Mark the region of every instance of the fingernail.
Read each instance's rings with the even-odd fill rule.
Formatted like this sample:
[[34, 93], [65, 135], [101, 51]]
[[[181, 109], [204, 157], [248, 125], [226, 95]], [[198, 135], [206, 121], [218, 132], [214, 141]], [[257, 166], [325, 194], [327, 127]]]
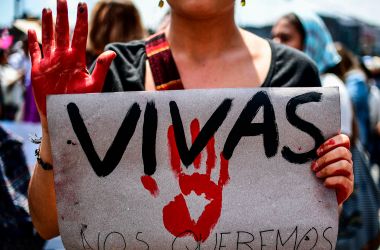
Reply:
[[46, 14], [47, 13], [47, 9], [45, 7], [42, 11], [43, 14]]
[[320, 178], [322, 175], [320, 171], [316, 173], [316, 177]]
[[317, 155], [320, 155], [321, 154], [323, 150], [321, 146], [320, 148], [318, 148], [316, 152], [317, 152]]
[[84, 10], [83, 4], [81, 1], [78, 5], [79, 9], [79, 12], [82, 13], [83, 13], [85, 9]]
[[317, 162], [315, 161], [313, 161], [311, 165], [312, 170], [315, 171], [317, 170], [318, 166]]
[[334, 145], [335, 144], [335, 140], [334, 139], [330, 139], [332, 140], [329, 140], [328, 145]]

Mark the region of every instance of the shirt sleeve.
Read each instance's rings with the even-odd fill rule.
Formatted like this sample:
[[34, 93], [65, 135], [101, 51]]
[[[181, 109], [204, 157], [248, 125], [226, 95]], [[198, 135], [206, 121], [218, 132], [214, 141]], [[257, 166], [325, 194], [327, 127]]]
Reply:
[[263, 87], [321, 87], [321, 82], [318, 70], [316, 66], [304, 53], [283, 45], [270, 42], [272, 50], [272, 60], [270, 74], [272, 75], [268, 77]]

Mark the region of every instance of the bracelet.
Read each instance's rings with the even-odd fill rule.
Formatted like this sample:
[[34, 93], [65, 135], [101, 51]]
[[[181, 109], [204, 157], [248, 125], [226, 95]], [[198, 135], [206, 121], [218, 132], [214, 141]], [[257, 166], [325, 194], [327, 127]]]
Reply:
[[39, 148], [35, 150], [35, 154], [37, 161], [37, 162], [41, 167], [42, 169], [47, 170], [52, 170], [53, 168], [54, 167], [50, 164], [43, 161], [40, 156], [40, 148]]

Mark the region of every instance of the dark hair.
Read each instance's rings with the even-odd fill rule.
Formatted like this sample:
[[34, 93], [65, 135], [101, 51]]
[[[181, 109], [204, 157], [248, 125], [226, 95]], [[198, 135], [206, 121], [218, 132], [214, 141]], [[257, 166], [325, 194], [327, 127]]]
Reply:
[[296, 14], [292, 13], [290, 13], [280, 18], [282, 19], [286, 19], [289, 23], [295, 27], [295, 28], [299, 33], [301, 37], [302, 41], [302, 46], [304, 45], [306, 37], [306, 32], [302, 24], [302, 23]]
[[98, 2], [93, 9], [91, 17], [90, 27], [89, 31], [88, 50], [95, 55], [100, 54], [103, 50], [106, 44], [114, 42], [127, 42], [133, 40], [142, 39], [146, 34], [138, 11], [131, 0], [120, 0], [116, 1], [108, 0], [103, 0]]
[[344, 82], [345, 76], [350, 70], [361, 70], [361, 68], [359, 60], [355, 55], [342, 44], [338, 42], [334, 43], [335, 46], [337, 51], [341, 58], [341, 62], [339, 64], [339, 69], [336, 73]]

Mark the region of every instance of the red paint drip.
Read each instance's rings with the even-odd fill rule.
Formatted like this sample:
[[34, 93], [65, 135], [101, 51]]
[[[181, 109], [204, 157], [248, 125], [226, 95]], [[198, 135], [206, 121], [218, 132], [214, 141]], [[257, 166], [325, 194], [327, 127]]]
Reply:
[[157, 197], [159, 193], [158, 185], [157, 184], [155, 180], [150, 176], [149, 176], [146, 175], [141, 177], [141, 181], [145, 189], [148, 190], [153, 197]]
[[[193, 144], [195, 140], [200, 132], [200, 125], [198, 119], [193, 119], [190, 126], [191, 132], [192, 142]], [[194, 165], [195, 169], [199, 169], [200, 167], [201, 157], [201, 153], [199, 153], [197, 157], [194, 160]]]
[[167, 138], [168, 136], [168, 141], [170, 152], [170, 153], [169, 157], [171, 161], [171, 165], [172, 169], [176, 176], [177, 177], [182, 172], [181, 167], [181, 163], [180, 158], [177, 147], [174, 134], [174, 130], [173, 125], [170, 125], [168, 129], [168, 133]]
[[206, 169], [206, 173], [209, 177], [211, 174], [212, 169], [215, 167], [216, 158], [215, 147], [215, 140], [213, 136], [208, 143], [207, 146], [207, 154]]
[[220, 174], [219, 178], [218, 185], [222, 187], [227, 184], [230, 178], [229, 176], [229, 172], [228, 168], [229, 164], [229, 161], [224, 158], [223, 153], [220, 153]]

